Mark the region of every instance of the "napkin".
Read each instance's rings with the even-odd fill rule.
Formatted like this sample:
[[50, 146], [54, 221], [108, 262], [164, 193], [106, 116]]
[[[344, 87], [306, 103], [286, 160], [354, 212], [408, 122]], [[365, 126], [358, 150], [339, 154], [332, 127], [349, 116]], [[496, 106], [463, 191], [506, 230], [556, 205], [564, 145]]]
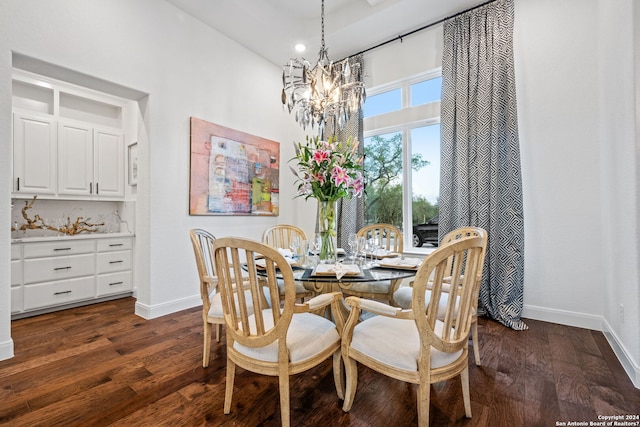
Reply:
[[[256, 267], [260, 268], [261, 269], [266, 269], [266, 260], [263, 258], [259, 258], [261, 259], [256, 259], [255, 262]], [[284, 257], [288, 264], [292, 266], [299, 266], [299, 264], [295, 259], [291, 258], [284, 256], [286, 257]]]
[[293, 258], [294, 256], [293, 252], [289, 249], [283, 248], [278, 248], [277, 250], [280, 254], [286, 258]]
[[383, 258], [396, 256], [399, 254], [392, 252], [388, 251], [385, 249], [380, 248], [373, 251], [372, 255], [377, 258]]
[[319, 264], [316, 268], [315, 273], [320, 275], [335, 274], [336, 278], [340, 279], [347, 274], [360, 274], [360, 269], [357, 265], [337, 263], [338, 264]]
[[380, 262], [380, 265], [384, 265], [402, 267], [409, 267], [413, 268], [417, 267], [421, 264], [421, 260], [416, 258], [408, 258], [397, 257], [393, 258], [387, 258], [383, 261]]

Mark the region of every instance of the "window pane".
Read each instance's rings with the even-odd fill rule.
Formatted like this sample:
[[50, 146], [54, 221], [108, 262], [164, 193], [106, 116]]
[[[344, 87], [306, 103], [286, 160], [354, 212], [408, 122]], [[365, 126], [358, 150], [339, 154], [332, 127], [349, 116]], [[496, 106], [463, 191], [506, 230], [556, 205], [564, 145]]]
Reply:
[[411, 99], [411, 107], [432, 102], [441, 100], [441, 76], [411, 85], [410, 93]]
[[389, 223], [402, 228], [402, 199], [403, 195], [402, 186], [402, 132], [394, 132], [365, 138], [364, 143], [365, 161], [364, 159], [365, 181], [366, 185], [365, 192], [365, 224], [379, 223]]
[[381, 93], [373, 96], [368, 96], [363, 107], [363, 114], [365, 118], [368, 117], [390, 112], [400, 110], [401, 108], [401, 89], [397, 89]]
[[440, 123], [428, 126], [411, 129], [411, 157], [413, 165], [411, 170], [412, 188], [412, 219], [414, 239], [413, 246], [420, 246], [438, 243], [438, 229], [437, 222], [440, 175]]

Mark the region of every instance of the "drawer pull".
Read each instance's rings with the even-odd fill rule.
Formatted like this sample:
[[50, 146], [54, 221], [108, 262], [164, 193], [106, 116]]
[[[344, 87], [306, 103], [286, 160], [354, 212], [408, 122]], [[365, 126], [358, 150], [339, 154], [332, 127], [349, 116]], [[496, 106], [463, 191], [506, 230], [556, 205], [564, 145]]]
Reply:
[[110, 286], [120, 285], [123, 284], [123, 281], [118, 281], [120, 282], [115, 282], [109, 283], [109, 287]]
[[64, 251], [71, 250], [71, 248], [69, 247], [65, 247], [67, 248], [54, 248], [53, 251]]
[[70, 290], [65, 291], [55, 292], [54, 295], [70, 294], [72, 291]]
[[63, 270], [67, 270], [72, 268], [71, 266], [68, 266], [64, 267], [60, 267], [54, 268], [54, 271]]
[[115, 261], [110, 261], [109, 264], [113, 264], [125, 262], [122, 260], [117, 260]]
[[123, 243], [120, 243], [116, 244], [109, 244], [109, 247], [114, 247], [123, 246]]

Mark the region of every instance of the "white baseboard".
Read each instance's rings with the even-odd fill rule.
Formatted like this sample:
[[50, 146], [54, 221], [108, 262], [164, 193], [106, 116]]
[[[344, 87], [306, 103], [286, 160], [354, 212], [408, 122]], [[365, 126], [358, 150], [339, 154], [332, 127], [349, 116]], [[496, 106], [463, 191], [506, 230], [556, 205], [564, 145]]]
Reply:
[[7, 340], [9, 341], [1, 342], [0, 345], [0, 360], [5, 360], [14, 357], [14, 344], [12, 339]]
[[536, 306], [524, 305], [521, 317], [565, 325], [601, 331], [603, 330], [603, 319], [601, 316], [591, 315], [583, 313], [560, 310]]
[[640, 389], [640, 366], [637, 365], [630, 356], [628, 351], [605, 319], [603, 321], [603, 329], [602, 331], [624, 369], [636, 388]]
[[604, 334], [616, 356], [635, 387], [640, 389], [640, 368], [634, 361], [630, 354], [617, 336], [604, 317], [582, 313], [528, 305], [524, 305], [522, 317], [570, 326], [583, 328], [600, 331]]
[[146, 319], [151, 319], [163, 316], [169, 314], [201, 305], [202, 301], [200, 295], [197, 295], [180, 299], [160, 304], [150, 306], [150, 305], [143, 304], [137, 301], [135, 305], [135, 314]]

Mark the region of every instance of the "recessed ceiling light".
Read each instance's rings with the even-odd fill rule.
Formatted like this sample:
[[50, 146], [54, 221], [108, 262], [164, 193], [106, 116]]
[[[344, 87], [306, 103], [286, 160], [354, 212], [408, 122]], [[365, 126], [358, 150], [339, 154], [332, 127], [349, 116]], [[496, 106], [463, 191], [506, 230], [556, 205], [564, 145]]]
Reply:
[[306, 46], [304, 44], [300, 43], [296, 44], [294, 48], [295, 48], [296, 52], [298, 52], [300, 53], [305, 51], [306, 50]]

